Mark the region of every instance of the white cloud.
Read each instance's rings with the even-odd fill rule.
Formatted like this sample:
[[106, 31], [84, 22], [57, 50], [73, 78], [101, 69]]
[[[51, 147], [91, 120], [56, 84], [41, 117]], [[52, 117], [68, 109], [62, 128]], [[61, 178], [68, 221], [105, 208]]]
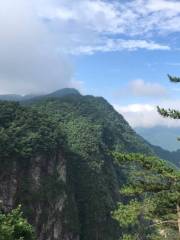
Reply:
[[66, 26], [72, 24], [78, 30], [87, 29], [98, 32], [114, 32], [117, 27], [118, 29], [118, 21], [119, 23], [118, 17], [120, 17], [120, 13], [116, 5], [116, 4], [107, 1], [99, 0], [79, 0], [75, 1], [67, 0], [62, 0], [58, 1], [53, 1], [53, 5], [51, 1], [46, 1], [47, 6], [43, 8], [41, 12], [41, 16], [48, 18], [53, 21], [58, 21], [59, 25], [66, 24]]
[[170, 47], [166, 45], [161, 45], [151, 41], [141, 40], [131, 40], [115, 39], [117, 40], [109, 39], [105, 39], [102, 43], [101, 45], [93, 45], [95, 46], [90, 45], [86, 46], [74, 47], [71, 51], [68, 49], [69, 52], [74, 55], [84, 54], [91, 55], [97, 52], [111, 52], [116, 51], [116, 52], [124, 50], [134, 51], [139, 49], [154, 50], [170, 50]]
[[142, 35], [145, 33], [158, 30], [167, 32], [167, 28], [170, 32], [175, 30], [180, 31], [178, 27], [179, 26], [180, 10], [180, 2], [173, 0], [149, 0], [119, 1], [88, 0], [79, 0], [75, 2], [68, 0], [63, 0], [59, 1], [55, 1], [53, 6], [49, 4], [48, 6], [41, 14], [47, 17], [52, 20], [59, 20], [59, 23], [66, 22], [67, 25], [73, 23], [74, 27], [78, 27], [86, 29], [90, 29], [97, 32], [101, 33], [105, 32], [111, 34], [117, 33], [131, 35], [141, 34]]
[[84, 93], [85, 91], [84, 82], [79, 80], [72, 79], [67, 86], [69, 88], [73, 88], [77, 89], [81, 92]]
[[[148, 128], [156, 126], [157, 126], [180, 127], [180, 120], [176, 120], [164, 118], [157, 113], [157, 110], [156, 105], [150, 104], [131, 104], [122, 106], [118, 105], [114, 105], [114, 108], [121, 114], [122, 114], [132, 127], [143, 127]], [[171, 108], [180, 109], [180, 101], [178, 100], [176, 101], [164, 101], [159, 103], [158, 105], [165, 108]]]
[[33, 92], [48, 92], [66, 86], [72, 77], [72, 70], [71, 66], [65, 57], [57, 53], [56, 49], [57, 47], [57, 43], [50, 32], [46, 28], [42, 21], [38, 18], [37, 9], [33, 1], [19, 0], [8, 0], [4, 1], [0, 1], [0, 69], [0, 84], [1, 86], [0, 93], [21, 93], [21, 94]]
[[137, 80], [130, 81], [126, 86], [115, 93], [116, 96], [135, 97], [142, 97], [159, 98], [163, 98], [168, 97], [168, 93], [166, 88], [162, 85], [158, 83], [154, 82], [148, 82], [141, 79], [135, 79]]
[[156, 112], [155, 107], [147, 104], [133, 104], [125, 106], [120, 106], [116, 105], [114, 106], [117, 111], [121, 114], [122, 114], [132, 127], [152, 127], [156, 125], [160, 122], [162, 123], [162, 119], [161, 118]]
[[[180, 31], [180, 5], [179, 1], [173, 0], [136, 0], [134, 1], [127, 1], [123, 8], [121, 5], [120, 8], [122, 10], [122, 14], [121, 18], [126, 19], [128, 22], [126, 26], [124, 24], [124, 32], [134, 35], [155, 34], [153, 33], [167, 34]], [[130, 12], [128, 13], [129, 21], [126, 16], [126, 12]]]
[[172, 0], [174, 1], [166, 0], [160, 0], [156, 1], [154, 0], [150, 0], [147, 5], [149, 10], [154, 11], [171, 11], [175, 13], [175, 14], [180, 12], [180, 5], [179, 1], [175, 0], [176, 1]]
[[137, 80], [135, 80], [130, 83], [128, 87], [127, 91], [133, 95], [139, 97], [163, 97], [167, 96], [167, 92], [165, 88], [161, 85], [157, 83], [147, 82], [141, 79]]
[[73, 70], [66, 53], [81, 54], [92, 54], [96, 52], [103, 52], [144, 49], [151, 50], [168, 50], [172, 48], [165, 43], [157, 43], [153, 38], [155, 32], [165, 33], [180, 32], [180, 2], [171, 0], [145, 0], [123, 1], [87, 0], [79, 0], [75, 1], [69, 0], [12, 0], [5, 1], [0, 1], [0, 80], [1, 88], [0, 93], [25, 93], [41, 91], [42, 92], [52, 91], [58, 88], [64, 87], [69, 85], [73, 78]]
[[[172, 9], [163, 8], [158, 11], [159, 7], [158, 5], [156, 9], [152, 9], [155, 5], [155, 1], [146, 0], [138, 0], [122, 2], [118, 1], [90, 0], [79, 0], [75, 2], [68, 0], [54, 1], [54, 4], [50, 4], [47, 0], [45, 5], [41, 10], [40, 14], [43, 19], [48, 19], [50, 29], [57, 29], [61, 32], [63, 29], [63, 37], [60, 33], [59, 38], [64, 40], [65, 46], [64, 51], [73, 54], [92, 54], [96, 52], [103, 52], [129, 50], [145, 49], [150, 50], [168, 50], [171, 48], [167, 44], [157, 43], [156, 41], [145, 39], [147, 35], [155, 31], [163, 31], [163, 29], [166, 25], [166, 22], [170, 20], [175, 21], [174, 17], [166, 19], [167, 15], [164, 11], [168, 12]], [[162, 18], [158, 18], [160, 14]]]

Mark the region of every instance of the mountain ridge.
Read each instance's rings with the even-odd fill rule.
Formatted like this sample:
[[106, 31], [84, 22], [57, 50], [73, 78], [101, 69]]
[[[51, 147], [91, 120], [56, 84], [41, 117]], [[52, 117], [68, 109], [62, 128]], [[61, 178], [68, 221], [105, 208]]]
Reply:
[[177, 139], [180, 135], [180, 128], [178, 127], [173, 127], [155, 126], [157, 127], [147, 128], [135, 128], [135, 131], [152, 144], [155, 145], [159, 146], [167, 150], [171, 151], [175, 151], [179, 149], [180, 149], [180, 145], [178, 140]]
[[46, 98], [55, 97], [55, 98], [59, 97], [63, 97], [63, 96], [75, 94], [76, 95], [80, 95], [80, 93], [77, 89], [73, 88], [63, 88], [46, 94], [29, 94], [25, 95], [13, 94], [1, 94], [0, 96], [0, 100], [11, 101], [26, 101], [34, 99], [38, 100], [42, 98]]
[[4, 204], [4, 210], [8, 210], [7, 205], [12, 208], [20, 204], [22, 204], [25, 215], [35, 228], [37, 237], [40, 240], [50, 239], [49, 240], [118, 240], [121, 236], [121, 229], [116, 221], [112, 219], [111, 212], [115, 209], [117, 202], [121, 200], [121, 195], [118, 190], [126, 180], [126, 174], [116, 165], [111, 154], [112, 151], [129, 152], [139, 152], [150, 155], [155, 153], [151, 145], [136, 133], [129, 125], [122, 115], [120, 115], [103, 97], [84, 96], [77, 94], [68, 94], [58, 97], [42, 97], [39, 99], [35, 98], [27, 101], [14, 102], [0, 101], [0, 163], [3, 169], [0, 169], [0, 199]]
[[[179, 155], [179, 151], [169, 151], [169, 150], [150, 142], [141, 135], [137, 129], [134, 129], [134, 131], [131, 127], [131, 129], [134, 133], [132, 134], [137, 134], [139, 139], [141, 139], [141, 141], [145, 143], [146, 147], [147, 145], [150, 150], [155, 154], [161, 158], [165, 159], [165, 160], [169, 161], [179, 167], [180, 167]], [[75, 90], [75, 94], [64, 94], [60, 96], [62, 99], [62, 101], [64, 97], [65, 101], [67, 99], [70, 97], [79, 97], [80, 99], [85, 98], [97, 99], [97, 100], [101, 101], [110, 106], [111, 106], [111, 110], [112, 108], [116, 113], [116, 110], [109, 104], [107, 100], [102, 97], [96, 97], [89, 95], [83, 96], [75, 89], [69, 89], [74, 91]], [[55, 95], [53, 91], [53, 93], [43, 96], [39, 99], [35, 98], [30, 99], [26, 101], [25, 102], [29, 104], [32, 104], [37, 101], [37, 103], [40, 99], [43, 103], [43, 101], [47, 100], [53, 96], [54, 100], [59, 97], [57, 96], [55, 91]], [[123, 122], [127, 122], [122, 115], [117, 112], [117, 114], [123, 118]], [[58, 89], [57, 93], [59, 91]], [[113, 121], [113, 119], [110, 120]], [[62, 91], [64, 90], [63, 88]], [[68, 96], [71, 95], [73, 96]]]

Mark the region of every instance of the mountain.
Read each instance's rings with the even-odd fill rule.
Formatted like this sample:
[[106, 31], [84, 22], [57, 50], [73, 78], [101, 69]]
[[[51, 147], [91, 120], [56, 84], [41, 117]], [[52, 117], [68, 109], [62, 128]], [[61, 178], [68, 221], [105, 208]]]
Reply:
[[145, 139], [151, 143], [151, 144], [159, 146], [167, 150], [171, 151], [175, 151], [179, 149], [180, 149], [180, 144], [178, 140], [177, 142], [177, 137], [179, 137], [180, 135], [180, 128], [175, 128], [156, 126], [158, 127], [148, 128], [135, 128], [135, 131], [139, 134]]
[[173, 164], [177, 167], [180, 168], [180, 150], [174, 151], [170, 152], [172, 151], [169, 151], [157, 146], [151, 145], [151, 147], [156, 155], [160, 158], [168, 161]]
[[30, 104], [36, 101], [42, 101], [40, 100], [44, 101], [46, 99], [63, 98], [62, 97], [73, 95], [80, 95], [79, 91], [75, 89], [71, 88], [64, 88], [59, 90], [58, 90], [54, 92], [50, 93], [46, 95], [42, 95], [28, 99], [25, 99], [21, 101], [24, 104]]
[[69, 95], [80, 95], [79, 91], [73, 88], [63, 88], [65, 89], [61, 89], [47, 95], [47, 97], [63, 97]]
[[30, 222], [35, 228], [38, 240], [116, 240], [120, 238], [121, 234], [121, 230], [116, 221], [111, 218], [111, 213], [120, 199], [119, 187], [123, 185], [126, 179], [124, 172], [114, 163], [111, 153], [112, 151], [133, 152], [140, 152], [150, 155], [155, 154], [154, 148], [134, 131], [120, 114], [116, 112], [110, 104], [103, 97], [83, 96], [76, 92], [67, 93], [62, 95], [59, 91], [49, 96], [44, 96], [40, 98], [34, 98], [27, 101], [23, 101], [19, 103], [15, 102], [0, 101], [0, 162], [1, 166], [0, 171], [0, 199], [3, 203], [3, 210], [7, 211], [21, 202], [24, 212]]
[[73, 88], [64, 88], [48, 94], [40, 94], [36, 95], [32, 94], [24, 95], [25, 96], [14, 94], [0, 95], [0, 100], [9, 101], [16, 101], [20, 102], [33, 100], [38, 100], [46, 98], [62, 97], [68, 95], [78, 95], [80, 94], [79, 91]]
[[28, 100], [33, 98], [34, 100], [34, 98], [40, 96], [38, 95], [30, 94], [22, 96], [23, 95], [12, 94], [8, 94], [6, 95], [0, 95], [0, 100], [5, 101], [21, 101]]
[[9, 94], [5, 95], [0, 95], [0, 100], [11, 101], [20, 101], [23, 97], [24, 96], [13, 94]]

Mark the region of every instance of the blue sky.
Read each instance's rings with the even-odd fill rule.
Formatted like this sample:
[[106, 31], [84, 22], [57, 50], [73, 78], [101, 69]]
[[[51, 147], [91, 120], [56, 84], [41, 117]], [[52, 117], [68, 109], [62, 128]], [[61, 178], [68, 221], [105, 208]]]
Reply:
[[139, 126], [150, 127], [158, 125], [179, 126], [179, 122], [163, 120], [156, 112], [156, 105], [167, 107], [180, 107], [179, 90], [178, 85], [168, 83], [167, 73], [180, 76], [180, 1], [172, 0], [128, 0], [124, 1], [116, 0], [112, 1], [104, 0], [29, 0], [13, 0], [8, 0], [0, 2], [0, 35], [1, 39], [0, 46], [0, 74], [1, 94], [10, 93], [18, 93], [22, 94], [33, 93], [47, 93], [65, 87], [76, 87], [84, 94], [91, 94], [105, 97], [129, 122], [134, 127]]
[[[147, 83], [158, 84], [162, 85], [162, 87], [167, 88], [168, 93], [174, 95], [178, 95], [178, 92], [174, 90], [179, 87], [176, 85], [172, 85], [168, 80], [167, 75], [168, 73], [179, 76], [180, 74], [180, 52], [170, 51], [165, 52], [157, 51], [153, 51], [141, 50], [129, 52], [125, 50], [124, 51], [115, 53], [100, 53], [89, 56], [84, 56], [80, 57], [75, 61], [76, 67], [76, 78], [84, 82], [84, 76], [86, 76], [84, 84], [84, 90], [88, 93], [92, 93], [95, 95], [104, 95], [108, 100], [117, 104], [129, 104], [135, 102], [134, 98], [139, 98], [136, 96], [128, 96], [124, 97], [121, 91], [127, 87], [127, 85], [133, 81], [140, 79]], [[146, 102], [146, 96], [141, 96], [140, 94], [141, 102]], [[152, 98], [147, 96], [149, 102], [153, 101], [154, 96], [152, 93]], [[167, 97], [166, 93], [164, 96]]]

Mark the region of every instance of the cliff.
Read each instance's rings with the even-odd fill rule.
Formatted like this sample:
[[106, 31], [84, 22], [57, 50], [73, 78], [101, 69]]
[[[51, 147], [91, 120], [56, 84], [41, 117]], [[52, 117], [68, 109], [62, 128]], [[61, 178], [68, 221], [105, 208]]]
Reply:
[[20, 203], [23, 207], [24, 213], [35, 228], [38, 240], [117, 240], [121, 234], [121, 230], [118, 225], [111, 217], [111, 211], [115, 208], [116, 204], [120, 199], [119, 188], [124, 182], [126, 177], [121, 170], [115, 165], [111, 156], [111, 151], [115, 150], [125, 152], [139, 152], [151, 155], [155, 153], [149, 144], [133, 131], [123, 117], [115, 111], [111, 105], [104, 99], [90, 96], [82, 96], [76, 93], [72, 93], [63, 95], [56, 92], [56, 96], [52, 95], [33, 99], [19, 103], [0, 101], [0, 198], [3, 202], [3, 210], [7, 211]]

